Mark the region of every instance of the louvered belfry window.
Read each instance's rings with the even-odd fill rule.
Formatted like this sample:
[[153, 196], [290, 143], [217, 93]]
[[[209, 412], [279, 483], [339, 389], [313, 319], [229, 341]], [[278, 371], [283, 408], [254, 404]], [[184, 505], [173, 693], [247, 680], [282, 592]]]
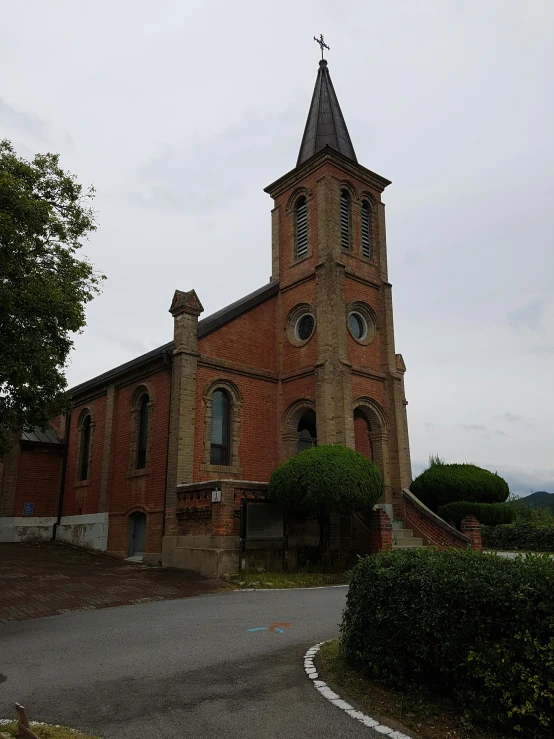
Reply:
[[295, 240], [295, 257], [298, 258], [305, 256], [308, 251], [308, 239], [307, 216], [307, 203], [306, 198], [303, 196], [296, 201]]
[[361, 245], [362, 257], [371, 258], [371, 211], [369, 203], [365, 199], [362, 203], [361, 216]]
[[347, 190], [342, 189], [340, 195], [340, 215], [341, 237], [341, 245], [343, 249], [349, 250], [351, 246], [350, 227], [350, 196]]

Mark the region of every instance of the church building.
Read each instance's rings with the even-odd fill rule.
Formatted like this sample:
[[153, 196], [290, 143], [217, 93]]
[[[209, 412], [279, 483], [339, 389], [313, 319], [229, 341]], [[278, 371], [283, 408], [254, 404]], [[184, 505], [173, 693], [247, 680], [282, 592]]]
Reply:
[[[203, 317], [202, 297], [190, 283], [175, 291], [169, 309], [174, 321], [173, 339], [151, 351], [71, 389], [72, 411], [46, 432], [26, 431], [3, 466], [0, 481], [0, 540], [20, 540], [33, 535], [75, 543], [123, 557], [202, 570], [195, 559], [199, 551], [222, 562], [213, 572], [225, 567], [223, 550], [238, 546], [237, 511], [244, 496], [261, 496], [275, 467], [310, 445], [339, 443], [353, 448], [374, 461], [383, 473], [386, 491], [382, 504], [390, 519], [404, 520], [403, 489], [410, 487], [411, 473], [404, 383], [405, 363], [395, 349], [391, 284], [388, 277], [385, 214], [382, 193], [391, 181], [359, 164], [325, 61], [321, 60], [296, 165], [264, 189], [272, 200], [271, 221], [272, 276], [268, 283], [210, 316]], [[224, 495], [217, 509], [210, 496], [214, 487]]]

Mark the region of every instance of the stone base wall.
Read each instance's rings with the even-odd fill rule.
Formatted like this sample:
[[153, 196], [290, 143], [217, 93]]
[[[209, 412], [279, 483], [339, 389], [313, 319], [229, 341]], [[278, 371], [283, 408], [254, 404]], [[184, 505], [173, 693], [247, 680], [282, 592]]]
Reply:
[[40, 541], [50, 541], [52, 537], [54, 524], [56, 523], [56, 517], [36, 517], [27, 516], [23, 517], [0, 517], [0, 543], [4, 543]]
[[96, 514], [90, 514], [74, 516], [66, 516], [61, 518], [61, 522], [56, 531], [56, 541], [98, 551], [107, 551], [109, 520], [109, 513], [98, 513]]

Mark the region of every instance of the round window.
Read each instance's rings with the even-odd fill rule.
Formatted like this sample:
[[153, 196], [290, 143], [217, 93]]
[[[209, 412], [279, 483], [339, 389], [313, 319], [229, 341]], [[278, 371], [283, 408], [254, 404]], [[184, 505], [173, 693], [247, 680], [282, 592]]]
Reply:
[[310, 313], [305, 313], [299, 317], [295, 325], [295, 335], [297, 340], [303, 342], [308, 340], [311, 336], [313, 332], [315, 324], [314, 318]]
[[350, 333], [357, 341], [363, 341], [367, 334], [367, 324], [365, 318], [358, 312], [353, 311], [348, 316], [347, 322]]

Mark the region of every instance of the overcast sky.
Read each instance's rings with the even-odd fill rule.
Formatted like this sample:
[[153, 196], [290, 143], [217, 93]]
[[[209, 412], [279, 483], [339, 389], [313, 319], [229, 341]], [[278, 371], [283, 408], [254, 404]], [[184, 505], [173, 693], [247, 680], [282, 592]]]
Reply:
[[330, 45], [329, 68], [360, 164], [394, 181], [386, 191], [389, 267], [395, 310], [396, 349], [405, 358], [409, 425], [414, 476], [433, 452], [450, 461], [470, 461], [503, 474], [517, 494], [543, 489], [554, 493], [554, 2], [550, 0], [354, 0], [203, 2], [156, 0], [29, 0], [0, 2], [4, 30], [0, 47], [0, 136], [11, 139], [20, 155], [59, 151], [62, 166], [97, 188], [98, 229], [85, 249], [97, 268], [108, 276], [102, 295], [89, 306], [87, 329], [77, 338], [67, 375], [72, 386], [172, 339], [172, 321], [168, 309], [174, 289], [196, 289], [208, 315], [267, 282], [270, 275], [270, 200], [262, 188], [294, 167], [316, 75], [320, 51], [311, 37], [322, 32]]

